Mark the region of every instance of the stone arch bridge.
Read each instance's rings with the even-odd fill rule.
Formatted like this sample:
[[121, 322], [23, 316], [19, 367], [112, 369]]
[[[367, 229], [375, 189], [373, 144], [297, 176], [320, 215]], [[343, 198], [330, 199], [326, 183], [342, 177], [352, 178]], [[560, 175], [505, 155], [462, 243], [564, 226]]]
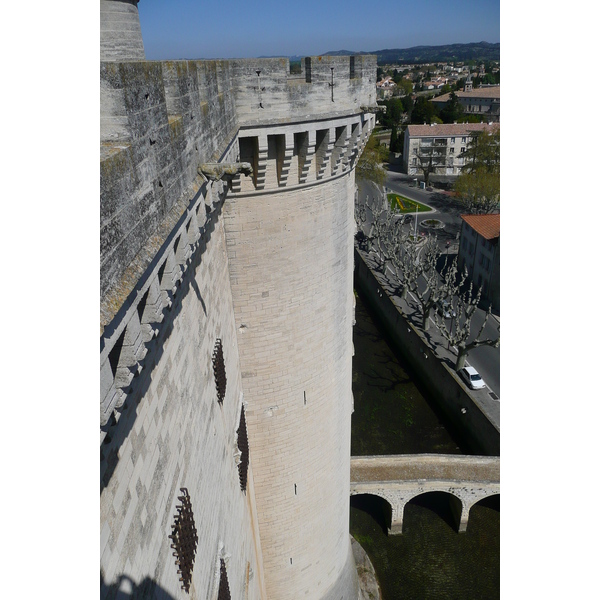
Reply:
[[459, 532], [466, 532], [470, 508], [482, 499], [500, 493], [500, 457], [427, 454], [393, 455], [351, 457], [351, 474], [350, 495], [367, 494], [375, 495], [382, 498], [388, 502], [392, 510], [389, 533], [393, 535], [402, 533], [404, 507], [412, 499], [419, 495], [430, 492], [445, 492], [452, 496], [451, 506], [457, 520]]

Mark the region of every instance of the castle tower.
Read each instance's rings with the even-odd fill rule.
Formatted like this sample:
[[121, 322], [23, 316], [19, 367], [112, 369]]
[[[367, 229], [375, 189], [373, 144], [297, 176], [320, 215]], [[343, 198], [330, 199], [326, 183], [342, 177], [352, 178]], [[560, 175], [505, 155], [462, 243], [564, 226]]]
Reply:
[[144, 60], [145, 56], [138, 11], [138, 0], [100, 0], [101, 22], [100, 55], [102, 61], [131, 60]]
[[144, 61], [142, 40], [108, 33], [138, 30], [117, 24], [105, 28], [111, 8], [118, 7], [121, 19], [139, 24], [136, 2], [102, 2], [103, 16], [101, 79], [101, 350], [100, 354], [101, 598], [112, 598], [120, 591], [141, 598], [166, 597], [177, 599], [229, 597], [250, 600], [352, 600], [358, 597], [357, 575], [350, 544], [349, 523], [353, 296], [354, 168], [375, 124], [376, 56], [303, 58], [301, 77], [290, 74], [288, 59]]
[[[322, 120], [240, 130], [240, 159], [255, 164], [263, 181], [242, 181], [239, 190], [229, 194], [225, 206], [225, 226], [244, 392], [253, 465], [258, 518], [268, 599], [289, 600], [300, 598], [357, 598], [356, 575], [349, 544], [349, 476], [351, 415], [353, 407], [351, 386], [353, 297], [354, 165], [359, 143], [367, 138], [373, 122], [358, 114]], [[329, 75], [330, 67], [320, 66], [322, 76]]]

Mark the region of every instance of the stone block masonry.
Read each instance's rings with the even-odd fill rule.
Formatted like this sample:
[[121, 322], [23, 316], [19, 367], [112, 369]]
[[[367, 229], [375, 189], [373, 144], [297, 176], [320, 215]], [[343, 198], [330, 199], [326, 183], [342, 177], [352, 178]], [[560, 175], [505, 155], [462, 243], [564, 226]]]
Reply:
[[[214, 572], [220, 549], [228, 555], [229, 583], [233, 597], [261, 598], [259, 578], [245, 582], [247, 562], [256, 574], [259, 570], [252, 522], [251, 491], [244, 494], [240, 488], [236, 463], [236, 436], [242, 399], [236, 335], [227, 273], [223, 268], [225, 237], [220, 224], [213, 233], [210, 246], [199, 261], [191, 265], [182, 284], [189, 291], [182, 297], [180, 308], [167, 314], [151, 352], [158, 352], [158, 365], [148, 367], [136, 378], [110, 439], [103, 444], [101, 510], [102, 528], [101, 565], [105, 582], [115, 582], [124, 572], [137, 583], [149, 575], [174, 598], [188, 597], [181, 588], [169, 538], [181, 487], [188, 488], [199, 534], [191, 588], [191, 597], [202, 597], [219, 583]], [[222, 338], [228, 377], [226, 395], [222, 404], [217, 402], [211, 359], [216, 336]]]
[[[122, 584], [136, 589], [134, 596], [216, 599], [224, 566], [232, 599], [308, 598], [321, 600], [358, 597], [357, 578], [349, 540], [354, 166], [374, 124], [376, 57], [307, 57], [300, 77], [290, 75], [288, 60], [143, 61], [143, 45], [135, 43], [135, 31], [124, 22], [135, 16], [136, 2], [103, 1], [101, 66], [101, 527], [100, 526], [102, 598], [114, 597]], [[182, 488], [187, 488], [198, 535], [189, 593], [183, 590], [170, 537]], [[253, 175], [230, 175], [209, 181], [197, 169], [204, 163], [251, 163]], [[113, 47], [113, 30], [134, 32], [121, 48]], [[213, 365], [213, 353], [219, 338], [224, 356]], [[107, 14], [122, 11], [123, 23]]]
[[[248, 405], [248, 426], [250, 446], [259, 459], [254, 463], [255, 485], [268, 597], [284, 599], [304, 596], [320, 598], [332, 586], [348, 558], [348, 504], [351, 395], [352, 236], [353, 232], [352, 195], [355, 181], [351, 175], [297, 191], [255, 196], [231, 196], [225, 204], [225, 226], [227, 235], [231, 283], [240, 350], [244, 392]], [[291, 577], [298, 585], [289, 586]]]

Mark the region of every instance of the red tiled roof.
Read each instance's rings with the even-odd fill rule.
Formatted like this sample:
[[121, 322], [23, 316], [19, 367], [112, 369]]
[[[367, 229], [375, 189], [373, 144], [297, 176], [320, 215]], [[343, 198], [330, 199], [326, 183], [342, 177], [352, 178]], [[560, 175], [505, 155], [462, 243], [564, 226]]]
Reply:
[[461, 218], [479, 234], [489, 241], [500, 236], [500, 214], [487, 214], [485, 215], [461, 215]]

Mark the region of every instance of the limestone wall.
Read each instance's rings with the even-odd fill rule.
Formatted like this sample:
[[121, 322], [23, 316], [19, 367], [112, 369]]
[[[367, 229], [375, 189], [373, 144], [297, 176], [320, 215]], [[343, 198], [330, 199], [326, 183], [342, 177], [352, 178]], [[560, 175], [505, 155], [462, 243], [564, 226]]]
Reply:
[[[237, 435], [243, 398], [233, 309], [228, 279], [224, 232], [219, 205], [213, 208], [214, 219], [204, 232], [203, 241], [183, 277], [174, 304], [165, 312], [157, 337], [147, 344], [148, 351], [143, 370], [133, 381], [117, 423], [107, 428], [108, 434], [101, 447], [101, 568], [105, 586], [114, 592], [124, 575], [136, 584], [147, 581], [134, 597], [151, 598], [153, 585], [175, 598], [215, 598], [218, 589], [220, 557], [225, 557], [231, 595], [235, 598], [261, 598], [260, 541], [256, 535], [251, 470], [246, 493], [241, 490], [237, 464]], [[181, 487], [189, 490], [198, 534], [198, 544], [189, 596], [181, 589], [170, 539]], [[211, 357], [217, 337], [222, 339], [227, 384], [223, 403], [218, 402]], [[121, 589], [126, 593], [131, 583], [124, 579]]]
[[[101, 293], [103, 308], [102, 325], [106, 325], [114, 317], [115, 311], [107, 308], [106, 304], [121, 306], [145, 270], [202, 183], [197, 171], [199, 162], [215, 160], [232, 160], [236, 150], [232, 145], [238, 127], [232, 92], [227, 92], [227, 75], [214, 62], [184, 61], [180, 62], [139, 62], [101, 63]], [[131, 273], [132, 263], [137, 257], [135, 272]], [[139, 256], [144, 251], [146, 259]]]
[[139, 0], [100, 0], [100, 18], [101, 22], [100, 55], [102, 61], [119, 60], [145, 59], [145, 55], [137, 5]]
[[[120, 586], [133, 588], [139, 597], [216, 598], [220, 559], [225, 559], [232, 598], [348, 598], [356, 596], [356, 576], [348, 534], [351, 390], [352, 258], [354, 167], [375, 120], [363, 110], [374, 95], [374, 57], [326, 59], [311, 58], [310, 79], [294, 83], [286, 60], [101, 62], [101, 535], [102, 597], [113, 597]], [[198, 544], [189, 597], [182, 591], [169, 539], [181, 486], [189, 490], [198, 532]], [[208, 182], [197, 173], [200, 162], [235, 162], [241, 158], [254, 164], [254, 177]], [[250, 469], [245, 494], [240, 487], [238, 465], [243, 459], [238, 434], [243, 405], [248, 427]], [[212, 358], [217, 338], [222, 339], [227, 385], [222, 405], [218, 400]], [[252, 68], [264, 69], [264, 85], [251, 89]], [[334, 102], [325, 76], [334, 64]], [[253, 104], [259, 91], [265, 112]], [[336, 78], [346, 68], [348, 80]]]
[[235, 84], [236, 109], [241, 125], [294, 122], [300, 120], [313, 120], [327, 116], [360, 112], [361, 106], [376, 106], [376, 57], [372, 55], [348, 57], [320, 56], [303, 58], [301, 75], [290, 76], [288, 58], [264, 59], [247, 59], [230, 61]]
[[258, 514], [269, 598], [320, 597], [334, 582], [348, 557], [350, 422], [352, 406], [351, 382], [352, 332], [352, 242], [353, 229], [352, 202], [354, 182], [353, 172], [342, 177], [296, 191], [250, 196], [229, 196], [225, 206], [225, 223], [235, 315], [241, 356], [243, 388], [249, 404], [248, 423], [258, 507]]

